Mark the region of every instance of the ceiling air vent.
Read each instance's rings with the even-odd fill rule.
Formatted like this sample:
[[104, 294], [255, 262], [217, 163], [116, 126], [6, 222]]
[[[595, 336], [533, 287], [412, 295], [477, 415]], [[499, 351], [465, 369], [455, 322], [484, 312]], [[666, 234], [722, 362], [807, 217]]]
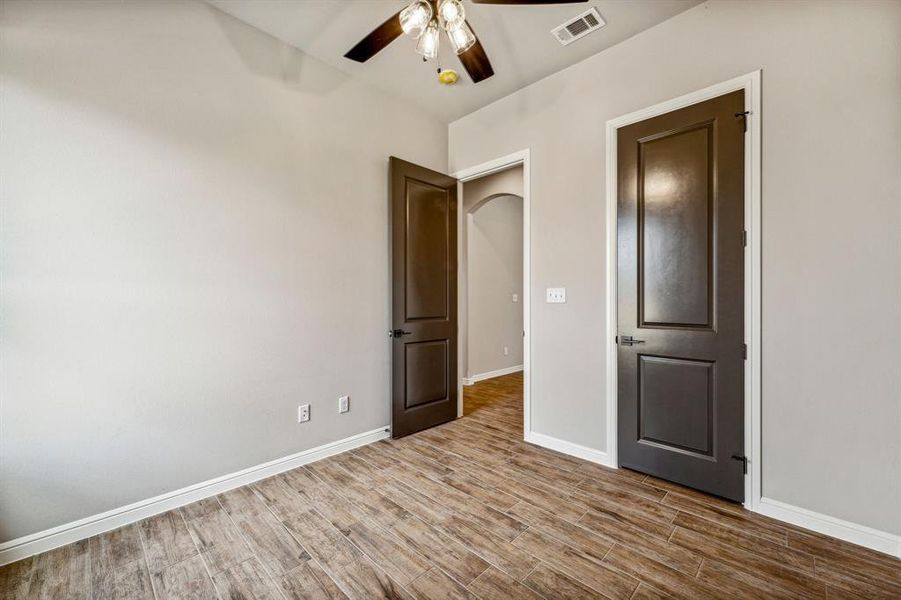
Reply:
[[596, 8], [592, 8], [585, 12], [555, 28], [551, 32], [560, 43], [565, 46], [575, 41], [604, 26], [605, 22], [598, 12]]

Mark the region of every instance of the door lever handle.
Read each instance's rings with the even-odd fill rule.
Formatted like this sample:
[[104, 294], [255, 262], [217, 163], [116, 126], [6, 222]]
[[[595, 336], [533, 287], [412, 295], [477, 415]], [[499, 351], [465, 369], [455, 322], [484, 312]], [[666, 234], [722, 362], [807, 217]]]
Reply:
[[388, 332], [389, 337], [399, 338], [405, 335], [411, 335], [412, 332], [401, 330], [403, 329], [395, 329]]
[[645, 343], [645, 340], [636, 339], [631, 336], [619, 336], [620, 342], [623, 345], [628, 346], [632, 346], [632, 345]]

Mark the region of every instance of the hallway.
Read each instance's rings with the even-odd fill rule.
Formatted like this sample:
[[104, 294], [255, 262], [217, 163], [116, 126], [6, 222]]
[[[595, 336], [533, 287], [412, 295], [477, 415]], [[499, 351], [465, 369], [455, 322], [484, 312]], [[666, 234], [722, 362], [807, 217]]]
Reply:
[[502, 419], [509, 432], [517, 435], [522, 440], [523, 418], [523, 371], [482, 381], [470, 386], [464, 386], [464, 416], [469, 416], [485, 409], [487, 415]]

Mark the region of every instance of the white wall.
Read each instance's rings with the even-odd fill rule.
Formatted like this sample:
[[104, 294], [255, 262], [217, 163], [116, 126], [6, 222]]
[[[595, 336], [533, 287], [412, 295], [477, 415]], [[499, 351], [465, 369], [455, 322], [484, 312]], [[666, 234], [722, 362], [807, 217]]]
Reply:
[[523, 365], [523, 199], [514, 195], [504, 195], [490, 199], [467, 214], [467, 303], [468, 355], [466, 363], [469, 377], [517, 366]]
[[[199, 2], [134, 2], [3, 2], [0, 6], [0, 201], [0, 296], [2, 315], [0, 353], [0, 542], [389, 424], [387, 159], [390, 153], [442, 171], [446, 170], [446, 126]], [[312, 403], [312, 422], [296, 424], [297, 404]], [[351, 412], [338, 416], [337, 396], [351, 394]]]
[[[763, 494], [770, 498], [897, 534], [901, 533], [901, 373], [896, 362], [901, 331], [901, 144], [901, 2], [727, 2], [703, 4], [451, 124], [449, 164], [454, 171], [527, 147], [531, 148], [532, 297], [532, 428], [536, 432], [605, 451], [605, 316], [604, 126], [610, 119], [757, 69], [763, 69], [763, 268]], [[542, 291], [548, 286], [567, 286], [566, 305], [545, 305]]]

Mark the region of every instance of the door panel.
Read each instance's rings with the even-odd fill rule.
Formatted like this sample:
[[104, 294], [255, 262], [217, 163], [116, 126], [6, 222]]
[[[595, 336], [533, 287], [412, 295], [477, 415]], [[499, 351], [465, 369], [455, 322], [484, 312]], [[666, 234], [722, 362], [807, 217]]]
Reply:
[[707, 456], [712, 455], [713, 437], [713, 375], [714, 363], [707, 361], [697, 361], [641, 355], [639, 359], [639, 443], [655, 444], [660, 447]]
[[712, 225], [711, 197], [712, 169], [712, 124], [639, 140], [639, 161], [640, 184], [637, 210], [640, 224], [639, 249], [642, 270], [640, 315], [642, 326], [666, 325], [685, 327], [710, 327], [712, 310], [710, 232]]
[[738, 501], [744, 499], [743, 463], [732, 456], [744, 454], [744, 259], [743, 255], [744, 189], [744, 122], [734, 115], [744, 110], [744, 91], [739, 91], [618, 129], [618, 152], [618, 448], [620, 465]]
[[392, 296], [392, 437], [400, 437], [454, 419], [457, 411], [457, 222], [456, 218], [457, 204], [456, 179], [392, 157], [390, 161], [391, 180], [390, 201], [391, 212]]
[[405, 352], [406, 385], [404, 405], [407, 409], [445, 400], [449, 396], [448, 365], [451, 359], [448, 350], [449, 345], [446, 339], [437, 341], [413, 342], [404, 344]]
[[408, 177], [406, 184], [406, 286], [406, 317], [407, 321], [447, 319], [449, 306], [448, 290], [449, 286], [447, 269], [449, 249], [447, 235], [451, 230], [449, 205], [446, 190]]

